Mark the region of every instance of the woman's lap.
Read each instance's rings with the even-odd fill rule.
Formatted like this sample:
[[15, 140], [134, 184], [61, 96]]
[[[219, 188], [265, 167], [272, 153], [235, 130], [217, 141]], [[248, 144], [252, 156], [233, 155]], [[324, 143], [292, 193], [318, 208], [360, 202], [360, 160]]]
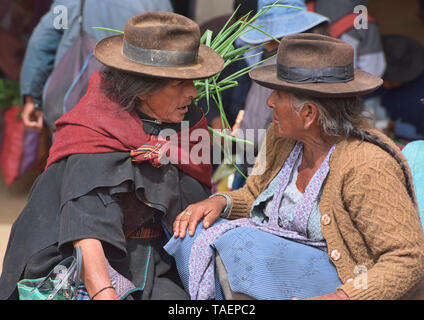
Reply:
[[285, 300], [293, 297], [306, 298], [335, 292], [337, 287], [341, 285], [336, 269], [329, 259], [327, 253], [316, 248], [302, 244], [255, 229], [242, 227], [234, 229], [226, 233], [214, 242], [213, 246], [217, 249], [228, 274], [228, 279], [232, 291], [244, 293], [253, 298], [262, 300], [269, 299]]
[[[201, 222], [196, 227], [195, 233], [192, 238], [187, 234], [184, 239], [178, 238], [171, 238], [165, 246], [164, 248], [170, 255], [174, 257], [180, 277], [186, 291], [189, 292], [189, 261], [191, 249], [192, 246], [197, 237], [204, 229]], [[216, 290], [217, 300], [223, 299], [223, 297], [219, 283], [216, 278]], [[228, 221], [224, 219], [218, 219], [214, 225], [226, 222]]]
[[[321, 250], [272, 235], [263, 231], [251, 228], [240, 227], [228, 231], [215, 241], [212, 245], [219, 253], [226, 270], [229, 283], [233, 292], [240, 292], [257, 299], [289, 299], [293, 297], [305, 298], [334, 292], [341, 283], [334, 266], [328, 258], [327, 253]], [[188, 293], [190, 250], [196, 238], [203, 229], [200, 222], [193, 237], [187, 235], [184, 239], [174, 238], [169, 241], [165, 247], [166, 251], [175, 258], [180, 277]], [[217, 277], [215, 275], [216, 299], [221, 298], [222, 290]], [[215, 224], [226, 222], [228, 220], [220, 219]]]

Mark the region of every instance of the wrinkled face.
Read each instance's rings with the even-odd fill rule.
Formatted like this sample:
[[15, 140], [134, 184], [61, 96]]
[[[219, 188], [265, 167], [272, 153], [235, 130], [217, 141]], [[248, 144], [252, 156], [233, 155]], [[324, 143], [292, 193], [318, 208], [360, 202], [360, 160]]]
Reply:
[[141, 95], [140, 97], [143, 102], [139, 109], [146, 114], [160, 121], [171, 123], [177, 123], [181, 122], [188, 111], [188, 108], [191, 103], [193, 98], [197, 95], [196, 89], [192, 80], [170, 80], [163, 88], [155, 92]]
[[303, 129], [303, 122], [300, 116], [292, 106], [292, 99], [291, 94], [282, 91], [274, 90], [269, 97], [267, 101], [267, 105], [274, 110], [273, 117], [274, 129], [277, 136], [296, 139], [299, 135], [299, 134]]

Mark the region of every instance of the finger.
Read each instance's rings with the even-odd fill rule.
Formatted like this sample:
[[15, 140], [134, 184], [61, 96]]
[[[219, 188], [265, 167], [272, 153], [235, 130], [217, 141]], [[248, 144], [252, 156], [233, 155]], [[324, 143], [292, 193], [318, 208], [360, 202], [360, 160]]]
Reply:
[[38, 126], [37, 126], [36, 122], [32, 121], [29, 121], [25, 123], [24, 121], [24, 126], [29, 129], [32, 130], [38, 130]]
[[43, 126], [43, 118], [41, 113], [38, 113], [37, 116], [37, 126], [38, 130], [41, 130]]
[[217, 219], [219, 215], [215, 212], [214, 211], [210, 211], [209, 213], [205, 215], [205, 217], [203, 221], [203, 227], [206, 229], [214, 223]]
[[179, 237], [182, 239], [184, 239], [186, 232], [189, 220], [189, 216], [188, 216], [185, 214], [184, 214], [181, 219], [179, 226]]
[[192, 213], [189, 220], [188, 231], [190, 236], [193, 236], [196, 230], [196, 228], [200, 220], [203, 218], [204, 214], [201, 212], [197, 212], [193, 214]]
[[29, 129], [34, 130], [40, 131], [42, 129], [43, 121], [42, 117], [36, 118], [34, 121], [32, 118], [32, 112], [25, 108], [22, 112], [21, 116], [24, 126]]
[[40, 127], [38, 123], [34, 122], [30, 122], [29, 124], [25, 125], [25, 122], [24, 125], [26, 128], [31, 130], [40, 132], [42, 128], [43, 127]]
[[179, 226], [181, 219], [182, 214], [179, 214], [176, 218], [173, 224], [173, 227], [174, 237], [178, 237], [179, 231]]
[[32, 125], [32, 121], [30, 121], [30, 118], [28, 113], [24, 110], [21, 114], [22, 122], [23, 120], [24, 125], [28, 127]]

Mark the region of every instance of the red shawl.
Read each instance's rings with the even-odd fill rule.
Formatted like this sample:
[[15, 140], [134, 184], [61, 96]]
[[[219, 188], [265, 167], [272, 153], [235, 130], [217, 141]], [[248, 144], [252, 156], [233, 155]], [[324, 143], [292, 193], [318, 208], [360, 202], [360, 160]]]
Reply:
[[[142, 121], [135, 111], [129, 113], [120, 105], [107, 97], [100, 88], [102, 76], [98, 71], [91, 76], [87, 92], [76, 106], [69, 112], [56, 121], [55, 125], [57, 129], [46, 167], [72, 154], [91, 153], [102, 153], [127, 151], [134, 162], [150, 161], [153, 166], [157, 167], [161, 165], [158, 158], [159, 148], [164, 145], [164, 141], [144, 133]], [[190, 158], [189, 164], [178, 163], [174, 165], [206, 186], [211, 187], [211, 179], [212, 167], [210, 163], [194, 164]], [[189, 136], [194, 129], [202, 129], [207, 130], [207, 122], [204, 116], [197, 124], [188, 129], [189, 133], [182, 131], [177, 134], [180, 147], [181, 136]], [[199, 138], [195, 141], [190, 141], [188, 145], [190, 152], [196, 144], [202, 150], [210, 146], [208, 142]], [[187, 153], [179, 148], [179, 156]]]

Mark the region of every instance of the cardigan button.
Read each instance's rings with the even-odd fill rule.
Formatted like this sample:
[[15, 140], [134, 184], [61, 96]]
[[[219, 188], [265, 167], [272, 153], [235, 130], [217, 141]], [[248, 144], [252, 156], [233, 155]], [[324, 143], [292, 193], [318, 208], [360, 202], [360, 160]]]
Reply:
[[331, 255], [330, 255], [331, 257], [334, 261], [338, 261], [341, 257], [341, 253], [336, 249], [335, 249], [331, 251]]
[[321, 217], [321, 223], [326, 226], [327, 225], [329, 225], [331, 221], [331, 219], [329, 215], [325, 214]]

